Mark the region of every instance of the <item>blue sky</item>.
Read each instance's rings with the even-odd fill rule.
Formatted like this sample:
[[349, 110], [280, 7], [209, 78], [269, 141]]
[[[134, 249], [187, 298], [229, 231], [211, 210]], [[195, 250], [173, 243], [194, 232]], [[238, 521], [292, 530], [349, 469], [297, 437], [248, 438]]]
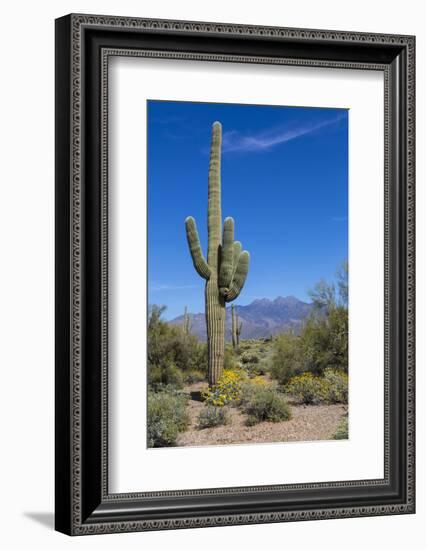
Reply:
[[148, 302], [167, 305], [166, 318], [173, 318], [183, 313], [185, 305], [193, 313], [204, 311], [204, 282], [194, 270], [186, 241], [184, 221], [189, 214], [195, 217], [205, 255], [207, 251], [207, 204], [209, 152], [212, 122], [220, 120], [223, 130], [222, 165], [222, 215], [234, 217], [236, 238], [251, 254], [251, 264], [245, 287], [235, 303], [242, 306], [256, 299], [292, 295], [309, 302], [307, 291], [321, 278], [332, 280], [339, 265], [348, 255], [348, 110], [335, 109], [159, 101], [148, 101]]

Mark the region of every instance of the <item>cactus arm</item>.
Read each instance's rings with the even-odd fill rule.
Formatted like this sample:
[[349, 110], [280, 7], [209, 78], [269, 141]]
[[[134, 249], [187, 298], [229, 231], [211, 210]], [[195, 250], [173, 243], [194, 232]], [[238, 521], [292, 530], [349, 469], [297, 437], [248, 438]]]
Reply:
[[205, 279], [209, 280], [211, 272], [210, 268], [205, 259], [203, 254], [195, 221], [193, 217], [188, 217], [185, 221], [187, 239], [193, 263], [196, 270], [199, 275]]
[[240, 242], [239, 241], [235, 241], [233, 245], [233, 268], [231, 280], [230, 284], [231, 284], [234, 277], [240, 255], [242, 250], [242, 246]]
[[218, 284], [221, 289], [223, 288], [226, 292], [228, 291], [231, 283], [234, 272], [234, 220], [229, 217], [224, 220], [223, 235], [223, 243], [221, 249], [220, 267]]
[[231, 286], [225, 298], [226, 302], [230, 302], [236, 299], [240, 293], [245, 283], [249, 267], [250, 254], [246, 251], [243, 251], [240, 255]]

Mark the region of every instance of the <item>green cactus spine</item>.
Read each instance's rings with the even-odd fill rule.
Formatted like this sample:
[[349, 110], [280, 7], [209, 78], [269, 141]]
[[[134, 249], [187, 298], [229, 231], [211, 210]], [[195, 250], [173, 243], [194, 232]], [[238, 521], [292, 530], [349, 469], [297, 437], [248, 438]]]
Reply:
[[193, 217], [188, 217], [185, 222], [188, 243], [194, 266], [198, 274], [206, 280], [205, 293], [205, 311], [207, 331], [208, 357], [208, 379], [210, 387], [218, 381], [223, 369], [225, 341], [225, 304], [237, 298], [243, 287], [247, 276], [249, 265], [249, 253], [242, 250], [241, 243], [234, 240], [234, 219], [227, 217], [222, 225], [221, 202], [221, 152], [222, 128], [220, 122], [214, 122], [212, 129], [212, 138], [209, 169], [208, 186], [208, 252], [206, 261], [203, 254], [195, 221]]
[[240, 339], [243, 323], [239, 319], [238, 314], [235, 313], [235, 309], [233, 304], [232, 303], [231, 310], [231, 324], [232, 344], [234, 349], [238, 348], [239, 347]]

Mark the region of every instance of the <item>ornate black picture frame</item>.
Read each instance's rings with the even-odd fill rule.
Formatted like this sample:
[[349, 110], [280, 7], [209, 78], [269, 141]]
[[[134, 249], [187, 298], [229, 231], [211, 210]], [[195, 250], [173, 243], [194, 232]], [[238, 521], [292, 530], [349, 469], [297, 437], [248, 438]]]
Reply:
[[[415, 37], [407, 36], [131, 18], [72, 14], [56, 20], [56, 479], [56, 529], [70, 535], [77, 535], [180, 528], [414, 513], [414, 265]], [[384, 478], [371, 480], [286, 485], [235, 487], [146, 493], [112, 494], [108, 493], [107, 444], [108, 365], [107, 342], [107, 260], [107, 194], [108, 190], [107, 145], [108, 102], [107, 89], [108, 58], [116, 55], [160, 58], [201, 60], [378, 70], [384, 73], [385, 161], [385, 289]]]

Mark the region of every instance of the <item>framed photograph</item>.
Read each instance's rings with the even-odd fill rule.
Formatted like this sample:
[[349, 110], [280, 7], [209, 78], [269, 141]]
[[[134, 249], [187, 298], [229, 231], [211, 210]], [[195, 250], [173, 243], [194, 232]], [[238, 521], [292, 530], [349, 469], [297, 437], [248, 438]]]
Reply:
[[71, 14], [56, 22], [56, 530], [73, 535], [414, 513], [414, 269], [415, 37], [391, 35]]

